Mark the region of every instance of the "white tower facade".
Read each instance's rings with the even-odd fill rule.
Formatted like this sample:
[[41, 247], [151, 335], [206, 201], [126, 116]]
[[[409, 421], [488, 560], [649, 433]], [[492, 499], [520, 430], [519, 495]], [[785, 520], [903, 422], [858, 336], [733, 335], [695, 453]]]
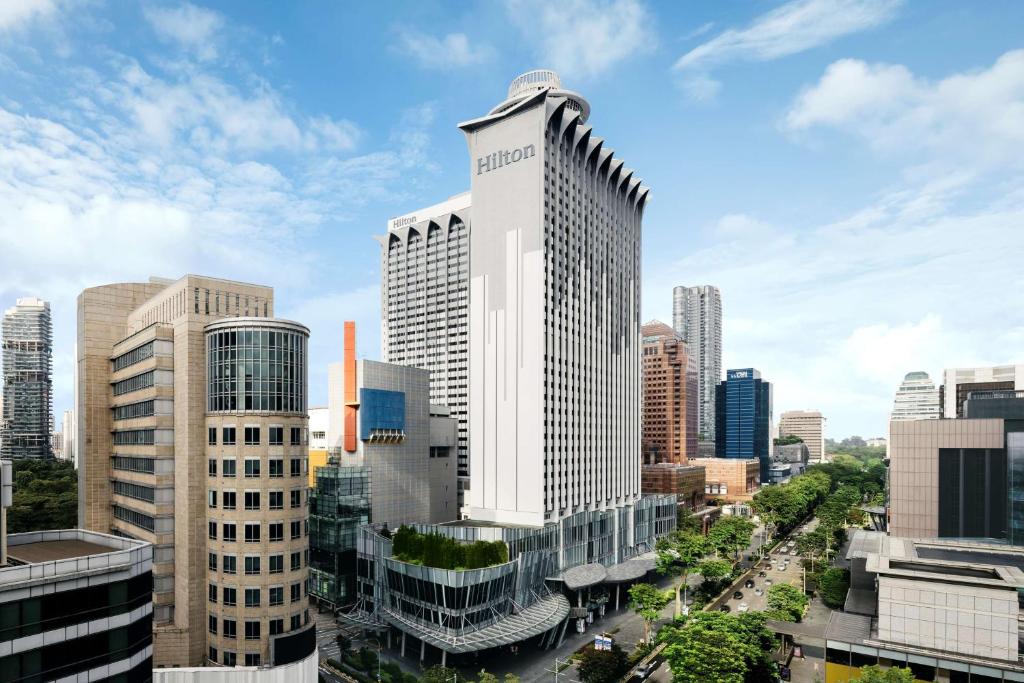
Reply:
[[714, 441], [716, 418], [715, 391], [717, 385], [722, 379], [722, 336], [721, 329], [722, 309], [721, 294], [718, 288], [710, 285], [697, 286], [678, 286], [673, 289], [673, 326], [687, 344], [689, 353], [696, 359], [698, 370], [698, 429], [702, 441]]
[[587, 124], [590, 106], [580, 95], [562, 89], [555, 72], [535, 70], [514, 80], [508, 98], [484, 117], [461, 124], [469, 147], [474, 234], [470, 246], [470, 490], [466, 512], [475, 520], [539, 526], [578, 512], [631, 504], [640, 497], [641, 374], [640, 301], [641, 218], [649, 191]]
[[897, 391], [891, 416], [891, 421], [937, 419], [941, 417], [939, 394], [939, 390], [926, 372], [916, 371], [907, 374]]

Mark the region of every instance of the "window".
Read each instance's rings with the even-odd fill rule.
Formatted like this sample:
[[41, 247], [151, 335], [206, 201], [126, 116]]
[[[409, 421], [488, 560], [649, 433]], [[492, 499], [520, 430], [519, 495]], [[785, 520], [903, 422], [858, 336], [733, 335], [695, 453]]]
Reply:
[[208, 618], [208, 629], [211, 634], [217, 634], [217, 629], [218, 621], [216, 616], [211, 614]]
[[283, 445], [283, 427], [277, 426], [271, 426], [269, 429], [269, 445]]
[[113, 408], [113, 420], [120, 420], [151, 416], [155, 414], [155, 402], [153, 399], [119, 406]]
[[301, 568], [301, 552], [292, 552], [290, 560], [291, 560], [291, 570], [297, 570]]
[[213, 540], [217, 539], [217, 522], [208, 522], [208, 535], [209, 539]]
[[256, 426], [246, 426], [244, 429], [245, 441], [245, 445], [259, 445], [261, 440], [260, 437], [260, 427]]
[[247, 556], [244, 558], [245, 572], [246, 575], [257, 575], [261, 573], [260, 560], [260, 556]]
[[247, 522], [245, 525], [245, 542], [250, 543], [260, 542], [260, 522]]
[[217, 508], [217, 490], [208, 490], [208, 504], [209, 508]]
[[223, 665], [232, 667], [236, 666], [236, 653], [228, 651], [223, 652]]
[[283, 555], [278, 554], [269, 556], [269, 574], [283, 573]]
[[290, 505], [293, 509], [301, 507], [302, 503], [302, 493], [301, 489], [295, 489], [290, 492]]
[[223, 427], [222, 432], [222, 445], [236, 445], [236, 428], [232, 426], [233, 427]]
[[222, 492], [222, 509], [228, 510], [232, 510], [236, 509], [236, 492], [233, 490], [226, 490]]
[[208, 459], [208, 476], [217, 476], [217, 463], [216, 459]]
[[290, 524], [291, 539], [297, 539], [301, 538], [302, 534], [302, 529], [301, 520], [293, 520]]
[[[261, 661], [261, 657], [259, 653], [250, 653], [246, 652], [244, 656], [244, 665], [248, 667], [256, 667], [260, 666]], [[256, 627], [260, 626], [257, 622]], [[258, 634], [256, 638], [258, 639]], [[248, 621], [247, 624], [248, 627]], [[258, 633], [258, 627], [257, 630]], [[248, 634], [247, 637], [248, 640]]]
[[301, 583], [293, 583], [290, 587], [290, 600], [292, 603], [297, 602], [301, 599]]
[[234, 587], [223, 587], [222, 592], [222, 602], [224, 606], [235, 606], [237, 603], [237, 589]]
[[223, 523], [222, 528], [222, 539], [226, 542], [236, 542], [236, 523]]
[[284, 604], [283, 590], [283, 586], [277, 586], [275, 587], [270, 587], [269, 592], [269, 606], [276, 606]]
[[290, 475], [294, 477], [297, 476], [301, 476], [301, 459], [297, 458], [292, 458], [290, 461]]
[[213, 584], [209, 584], [208, 589], [208, 601], [215, 604], [218, 600], [218, 594], [217, 585]]
[[301, 429], [298, 427], [290, 427], [290, 445], [301, 445]]
[[154, 386], [155, 372], [152, 370], [117, 382], [113, 386], [113, 394], [117, 396]]
[[214, 553], [209, 553], [209, 569], [213, 571], [217, 571], [217, 555]]
[[247, 458], [245, 461], [245, 477], [250, 478], [255, 478], [260, 476], [260, 460], [257, 458]]
[[291, 616], [290, 621], [290, 630], [295, 630], [301, 627], [301, 615], [297, 614]]
[[227, 458], [222, 461], [222, 477], [232, 478], [236, 476], [236, 462], [234, 458]]
[[237, 564], [236, 566], [237, 558], [233, 555], [224, 555], [222, 559], [223, 573], [228, 574], [235, 574], [237, 571]]
[[217, 431], [216, 427], [208, 427], [208, 445], [217, 445]]
[[248, 490], [244, 492], [245, 502], [245, 510], [260, 510], [260, 492]]
[[115, 358], [112, 362], [112, 370], [115, 372], [140, 362], [153, 356], [154, 352], [154, 341], [150, 341]]
[[272, 542], [276, 542], [283, 541], [283, 522], [274, 522], [269, 524], [269, 540]]
[[233, 639], [237, 636], [235, 619], [224, 619], [222, 623], [223, 629], [223, 637], [226, 638]]
[[279, 618], [269, 620], [269, 631], [270, 635], [275, 635], [283, 633], [283, 629], [284, 623], [283, 619]]
[[283, 459], [277, 458], [269, 459], [269, 476], [272, 478], [278, 478], [283, 477]]
[[269, 509], [274, 510], [278, 510], [283, 509], [283, 491], [269, 491]]
[[217, 661], [218, 652], [216, 648], [210, 645], [208, 657], [210, 662], [216, 663]]
[[260, 606], [260, 588], [256, 587], [251, 588], [245, 588], [245, 607], [256, 607]]

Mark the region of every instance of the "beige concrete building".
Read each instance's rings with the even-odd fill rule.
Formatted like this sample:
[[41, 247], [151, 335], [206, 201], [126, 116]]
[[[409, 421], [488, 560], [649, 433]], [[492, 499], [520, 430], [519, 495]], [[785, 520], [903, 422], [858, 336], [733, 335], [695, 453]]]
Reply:
[[824, 429], [825, 418], [817, 411], [788, 411], [781, 414], [778, 427], [778, 437], [782, 438], [789, 435], [800, 437], [807, 446], [809, 453], [809, 463], [814, 464], [824, 462], [825, 454]]
[[[75, 438], [79, 469], [79, 523], [84, 529], [144, 540], [153, 544], [153, 593], [154, 667], [198, 666], [207, 662], [208, 596], [208, 462], [203, 455], [208, 447], [206, 325], [227, 318], [270, 318], [273, 314], [273, 291], [266, 287], [188, 274], [176, 281], [151, 277], [150, 282], [115, 284], [85, 289], [78, 298], [76, 401], [77, 432]], [[255, 423], [280, 419], [268, 409], [253, 409], [251, 420]], [[295, 453], [303, 476], [306, 454], [304, 446]], [[238, 420], [240, 440], [245, 422]]]
[[942, 416], [946, 418], [965, 418], [963, 406], [970, 392], [993, 391], [1015, 391], [1024, 390], [1024, 364], [970, 368], [948, 368], [944, 370], [943, 383], [941, 387]]
[[753, 496], [760, 488], [760, 463], [758, 459], [724, 458], [693, 458], [689, 464], [703, 467], [705, 471], [705, 498], [709, 500], [718, 498], [728, 503], [746, 502], [752, 500]]

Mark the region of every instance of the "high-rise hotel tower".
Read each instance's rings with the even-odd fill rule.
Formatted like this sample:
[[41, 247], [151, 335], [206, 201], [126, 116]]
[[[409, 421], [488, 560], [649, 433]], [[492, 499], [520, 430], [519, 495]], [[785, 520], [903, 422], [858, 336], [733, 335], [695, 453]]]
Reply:
[[696, 359], [698, 376], [698, 428], [701, 441], [714, 441], [716, 431], [716, 387], [722, 379], [722, 306], [720, 290], [715, 286], [703, 285], [699, 286], [676, 286], [673, 291], [673, 326], [687, 344], [688, 352]]
[[640, 496], [641, 367], [640, 308], [641, 219], [649, 191], [586, 123], [591, 109], [584, 97], [562, 88], [556, 73], [540, 69], [514, 79], [506, 99], [481, 118], [459, 124], [468, 140], [473, 219], [470, 253], [470, 492], [467, 509], [473, 520], [539, 526], [581, 512], [621, 507], [635, 502]]

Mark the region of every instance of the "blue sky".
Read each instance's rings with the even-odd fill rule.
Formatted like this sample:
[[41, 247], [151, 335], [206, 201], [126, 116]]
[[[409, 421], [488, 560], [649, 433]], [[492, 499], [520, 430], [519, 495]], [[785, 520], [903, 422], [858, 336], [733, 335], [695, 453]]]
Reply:
[[362, 3], [216, 3], [8, 0], [0, 5], [0, 304], [32, 294], [52, 301], [55, 329], [55, 410], [71, 407], [76, 295], [83, 287], [191, 272], [272, 285], [279, 315], [303, 321], [312, 329], [311, 397], [326, 403], [326, 364], [340, 357], [342, 320], [357, 320], [361, 355], [379, 355], [379, 259], [373, 235], [383, 232], [387, 219], [468, 189], [468, 160], [457, 122], [481, 115], [501, 99], [514, 75], [539, 66], [558, 70], [565, 86], [585, 94], [593, 108], [590, 122], [652, 189], [644, 236], [644, 317], [671, 320], [671, 286], [713, 283], [723, 289], [725, 366], [758, 368], [775, 386], [775, 410], [821, 408], [831, 437], [884, 435], [894, 390], [905, 372], [922, 369], [937, 377], [943, 367], [1024, 361], [1023, 262], [1024, 250], [1024, 3], [813, 0], [696, 3], [606, 0]]

